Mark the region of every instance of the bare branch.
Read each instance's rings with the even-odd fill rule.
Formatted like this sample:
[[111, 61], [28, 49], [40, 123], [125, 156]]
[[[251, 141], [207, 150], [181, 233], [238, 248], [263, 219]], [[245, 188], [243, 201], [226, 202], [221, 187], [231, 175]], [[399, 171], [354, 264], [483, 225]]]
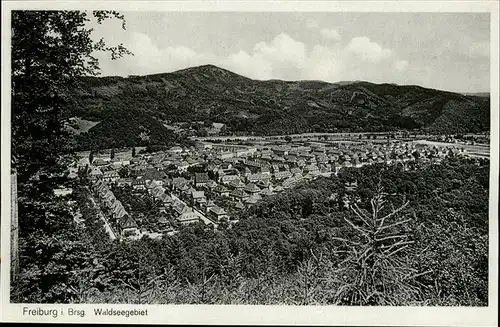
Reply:
[[400, 238], [408, 238], [408, 235], [391, 235], [393, 236], [388, 236], [378, 239], [379, 238], [375, 238], [375, 241], [380, 242], [386, 240]]
[[378, 229], [376, 233], [377, 234], [382, 231], [389, 228], [395, 227], [395, 226], [403, 224], [408, 222], [412, 220], [411, 219], [407, 219], [407, 220], [397, 222], [390, 225], [384, 226]]
[[408, 200], [407, 202], [397, 209], [389, 214], [381, 218], [380, 225], [379, 223], [378, 229], [381, 230], [382, 230], [383, 225], [386, 219], [387, 219], [393, 216], [401, 211], [407, 206], [408, 206], [409, 202]]
[[351, 243], [356, 245], [360, 245], [362, 243], [355, 242], [347, 239], [336, 237], [332, 237], [332, 239], [345, 242]]
[[353, 211], [367, 226], [372, 227], [370, 223], [368, 222], [369, 218], [368, 216], [363, 213], [357, 204], [354, 204], [351, 208]]
[[369, 231], [367, 231], [364, 229], [353, 224], [349, 219], [345, 218], [343, 219], [350, 224], [349, 225], [353, 226], [352, 227], [361, 233], [367, 238], [369, 239], [370, 238], [369, 233]]

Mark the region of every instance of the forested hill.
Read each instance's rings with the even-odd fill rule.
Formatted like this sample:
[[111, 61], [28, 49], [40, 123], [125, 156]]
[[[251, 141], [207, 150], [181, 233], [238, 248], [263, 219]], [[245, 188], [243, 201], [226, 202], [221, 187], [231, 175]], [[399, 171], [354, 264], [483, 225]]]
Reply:
[[[93, 142], [110, 143], [109, 137], [116, 138], [117, 143], [143, 142], [155, 142], [157, 135], [165, 136], [163, 122], [208, 121], [225, 123], [230, 131], [265, 135], [307, 132], [364, 131], [382, 131], [401, 128], [408, 129], [422, 128], [433, 133], [460, 133], [484, 131], [489, 129], [489, 97], [466, 95], [413, 86], [401, 86], [393, 84], [376, 84], [365, 82], [352, 82], [330, 83], [319, 81], [285, 81], [277, 80], [259, 81], [250, 79], [212, 65], [206, 65], [168, 73], [143, 76], [119, 77], [89, 77], [82, 80], [78, 89], [74, 90], [71, 99], [69, 114], [89, 120], [101, 122], [89, 130], [88, 135]], [[85, 143], [85, 134], [80, 137], [80, 142]]]

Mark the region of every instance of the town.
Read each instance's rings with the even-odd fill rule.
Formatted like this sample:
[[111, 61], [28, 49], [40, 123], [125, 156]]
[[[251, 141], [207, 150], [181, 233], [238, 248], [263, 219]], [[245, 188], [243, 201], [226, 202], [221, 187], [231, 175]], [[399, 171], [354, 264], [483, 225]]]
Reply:
[[[238, 222], [238, 212], [248, 208], [264, 198], [294, 187], [302, 182], [330, 176], [345, 168], [374, 164], [400, 164], [406, 169], [414, 169], [416, 163], [438, 163], [448, 155], [479, 156], [488, 157], [488, 152], [479, 154], [477, 150], [454, 144], [436, 142], [386, 136], [379, 137], [344, 135], [333, 137], [312, 135], [292, 137], [246, 138], [207, 140], [199, 137], [193, 147], [174, 146], [164, 151], [149, 153], [129, 149], [115, 153], [109, 150], [90, 155], [87, 151], [70, 168], [69, 178], [77, 179], [83, 173], [88, 177], [93, 201], [111, 239], [138, 239], [145, 235], [154, 238], [175, 234], [180, 226], [200, 222], [215, 229], [222, 225], [228, 227]], [[71, 189], [58, 189], [57, 195], [69, 194]]]

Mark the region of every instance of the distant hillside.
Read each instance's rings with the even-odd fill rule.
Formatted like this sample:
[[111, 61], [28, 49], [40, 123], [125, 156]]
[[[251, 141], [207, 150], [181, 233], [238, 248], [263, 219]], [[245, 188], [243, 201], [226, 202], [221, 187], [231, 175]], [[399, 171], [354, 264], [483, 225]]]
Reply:
[[86, 133], [79, 134], [79, 144], [83, 147], [89, 146], [85, 138], [91, 139], [92, 143], [109, 145], [117, 135], [122, 135], [115, 142], [123, 143], [138, 142], [142, 144], [167, 142], [165, 138], [173, 138], [172, 133], [165, 128], [162, 122], [209, 121], [225, 123], [231, 132], [264, 135], [311, 132], [362, 131], [382, 131], [398, 129], [422, 129], [436, 133], [457, 133], [488, 131], [490, 118], [489, 97], [465, 95], [413, 86], [401, 86], [393, 84], [374, 84], [366, 82], [343, 82], [334, 84], [320, 81], [283, 81], [279, 80], [259, 81], [250, 79], [212, 65], [204, 65], [170, 73], [128, 77], [85, 77], [72, 96], [69, 115], [100, 122]]

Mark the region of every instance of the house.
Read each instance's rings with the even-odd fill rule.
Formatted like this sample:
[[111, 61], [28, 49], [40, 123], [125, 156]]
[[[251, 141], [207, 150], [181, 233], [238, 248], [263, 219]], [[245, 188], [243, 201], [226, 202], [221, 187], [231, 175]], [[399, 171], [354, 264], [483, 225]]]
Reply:
[[139, 175], [143, 173], [147, 168], [147, 166], [140, 164], [137, 165], [131, 168], [132, 172], [136, 175]]
[[206, 203], [206, 198], [204, 192], [205, 191], [195, 191], [190, 194], [195, 202], [201, 204]]
[[276, 172], [274, 175], [275, 179], [280, 180], [280, 179], [284, 179], [288, 178], [292, 176], [292, 173], [289, 171], [282, 171], [280, 172]]
[[180, 186], [177, 190], [184, 194], [188, 194], [191, 193], [192, 187], [191, 188], [188, 184], [184, 184]]
[[[302, 177], [300, 176], [292, 176], [294, 177], [290, 177], [283, 182], [283, 188], [290, 188], [295, 186], [298, 182], [302, 181]], [[276, 188], [275, 191], [278, 191], [278, 188]]]
[[229, 196], [229, 189], [223, 185], [219, 184], [214, 190], [214, 192], [218, 194], [220, 196]]
[[195, 212], [191, 210], [189, 210], [181, 214], [177, 217], [177, 219], [181, 224], [185, 225], [198, 222], [201, 221], [199, 215]]
[[175, 146], [169, 149], [171, 150], [168, 150], [172, 153], [177, 154], [183, 152], [183, 149], [182, 148], [178, 146]]
[[271, 161], [272, 159], [271, 154], [262, 154], [261, 157], [261, 159], [267, 161]]
[[225, 210], [222, 208], [218, 206], [214, 206], [208, 210], [208, 215], [207, 213], [208, 218], [215, 222], [219, 222], [221, 219], [225, 218], [229, 218], [229, 217]]
[[319, 170], [318, 166], [314, 165], [315, 164], [311, 164], [304, 167], [304, 172], [308, 173], [319, 172]]
[[214, 180], [210, 180], [206, 183], [205, 187], [209, 189], [213, 189], [217, 187], [218, 185]]
[[191, 166], [197, 166], [201, 165], [204, 161], [203, 159], [197, 157], [193, 157], [189, 156], [186, 158], [186, 162]]
[[304, 177], [305, 179], [312, 180], [320, 176], [321, 174], [322, 173], [318, 170], [316, 170], [314, 171], [308, 172]]
[[154, 168], [147, 168], [143, 173], [143, 179], [147, 181], [159, 181], [161, 184], [164, 177], [165, 177], [165, 173], [161, 172]]
[[265, 179], [267, 180], [258, 181], [256, 185], [260, 188], [267, 188], [271, 186], [271, 183], [269, 179]]
[[233, 181], [240, 180], [240, 177], [237, 175], [224, 175], [220, 177], [220, 182], [224, 184], [228, 184]]
[[148, 191], [153, 197], [158, 198], [160, 194], [164, 193], [165, 191], [165, 189], [161, 186], [157, 184], [154, 182], [150, 182], [150, 186], [148, 190]]
[[96, 180], [102, 178], [103, 174], [101, 170], [97, 167], [96, 167], [94, 168], [93, 168], [89, 175], [92, 180]]
[[268, 197], [274, 194], [270, 188], [263, 188], [265, 189], [261, 190], [260, 194], [263, 196]]
[[84, 158], [80, 158], [77, 163], [77, 166], [79, 169], [84, 168], [90, 165], [91, 163], [89, 162], [89, 158], [87, 157], [82, 157]]
[[249, 196], [243, 189], [239, 188], [238, 189], [234, 189], [230, 194], [231, 197], [236, 200], [242, 200], [248, 198]]
[[98, 158], [94, 159], [92, 164], [95, 166], [103, 166], [108, 164], [108, 162], [101, 158]]
[[219, 153], [217, 156], [218, 159], [223, 159], [230, 158], [234, 157], [235, 154], [232, 152], [221, 152], [223, 153]]
[[244, 189], [245, 191], [251, 194], [258, 193], [261, 191], [259, 187], [257, 187], [254, 183], [250, 183], [246, 185]]
[[120, 159], [113, 159], [112, 162], [113, 167], [115, 168], [119, 168], [125, 166], [130, 165], [130, 160]]
[[115, 200], [111, 208], [112, 216], [115, 218], [121, 218], [126, 215], [127, 215], [127, 212], [120, 201], [119, 200]]
[[135, 190], [145, 190], [146, 188], [146, 183], [144, 179], [143, 178], [139, 178], [134, 180], [133, 179], [132, 186], [134, 189]]
[[250, 167], [256, 167], [258, 168], [263, 167], [268, 165], [268, 163], [264, 160], [254, 159], [256, 160], [248, 159], [246, 161], [245, 159], [245, 164]]
[[164, 193], [160, 193], [158, 196], [158, 200], [162, 201], [164, 206], [171, 206], [173, 202], [173, 200], [168, 194]]
[[190, 182], [186, 179], [182, 177], [175, 177], [170, 181], [170, 185], [173, 189], [178, 190], [179, 190], [185, 186], [187, 186], [189, 183]]
[[229, 186], [235, 189], [241, 188], [245, 188], [245, 184], [238, 178], [239, 179], [232, 180], [229, 184]]
[[278, 185], [279, 186], [277, 186], [272, 190], [277, 193], [285, 191], [284, 190], [284, 189], [283, 187]]
[[279, 147], [280, 148], [273, 148], [272, 150], [275, 154], [280, 156], [287, 155], [288, 155], [288, 151], [289, 151], [288, 149]]
[[133, 180], [134, 179], [128, 178], [120, 178], [116, 180], [116, 185], [119, 186], [126, 186], [124, 185], [132, 186]]
[[207, 185], [207, 184], [210, 180], [208, 174], [206, 173], [195, 173], [195, 186], [197, 187], [201, 187]]
[[261, 181], [270, 180], [271, 178], [271, 176], [266, 174], [252, 174], [248, 176], [247, 177], [247, 181], [250, 182], [257, 182]]
[[179, 200], [174, 200], [173, 205], [172, 203], [172, 208], [176, 213], [180, 215], [181, 214], [187, 212], [191, 210], [185, 203]]
[[251, 195], [246, 199], [245, 198], [245, 203], [249, 204], [250, 205], [257, 203], [258, 201], [262, 200], [262, 196], [257, 193], [255, 193]]
[[235, 205], [235, 209], [241, 210], [245, 208], [245, 205], [240, 201], [238, 201]]
[[117, 171], [113, 170], [109, 171], [107, 171], [103, 173], [102, 179], [105, 181], [111, 182], [113, 183], [120, 178], [120, 177]]
[[261, 166], [263, 167], [260, 167], [260, 172], [261, 174], [265, 174], [270, 175], [270, 171], [269, 167], [265, 166]]
[[268, 156], [272, 155], [273, 151], [270, 149], [262, 149], [260, 152], [262, 156], [266, 155]]
[[196, 192], [196, 189], [191, 186], [190, 186], [187, 191], [187, 192], [184, 193], [191, 195], [189, 196], [191, 196], [193, 192]]
[[126, 237], [133, 236], [137, 235], [138, 231], [138, 226], [136, 222], [133, 218], [128, 215], [124, 215], [119, 219], [118, 224], [119, 230], [122, 237]]
[[206, 204], [205, 203], [205, 207], [206, 211], [211, 210], [209, 209], [215, 206], [215, 202], [212, 200], [208, 200]]
[[92, 185], [92, 187], [96, 193], [100, 196], [100, 195], [103, 191], [107, 189], [107, 184], [105, 183], [101, 180], [96, 180]]

